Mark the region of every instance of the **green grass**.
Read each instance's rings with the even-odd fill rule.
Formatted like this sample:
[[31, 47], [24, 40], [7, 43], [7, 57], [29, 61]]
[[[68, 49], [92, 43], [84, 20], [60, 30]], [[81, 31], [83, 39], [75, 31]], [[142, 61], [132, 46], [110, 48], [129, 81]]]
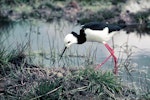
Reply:
[[0, 59], [1, 76], [1, 80], [5, 80], [4, 83], [2, 82], [4, 90], [0, 98], [7, 99], [7, 98], [13, 100], [17, 99], [28, 100], [51, 100], [58, 99], [62, 100], [67, 99], [79, 99], [78, 97], [84, 98], [88, 98], [88, 95], [91, 95], [91, 98], [98, 98], [105, 99], [109, 98], [114, 99], [117, 95], [121, 95], [122, 87], [117, 81], [117, 78], [110, 72], [106, 72], [96, 71], [92, 68], [88, 68], [84, 69], [80, 68], [73, 70], [73, 68], [45, 68], [41, 67], [31, 66], [25, 62], [25, 58], [22, 55], [26, 49], [26, 44], [25, 46], [21, 46], [19, 47], [15, 50], [10, 50], [8, 53], [7, 49], [1, 48], [0, 51], [1, 58]]
[[[132, 94], [140, 97], [146, 100], [150, 99], [149, 93], [150, 89], [146, 89], [146, 91], [142, 94], [137, 94], [134, 92], [140, 88], [136, 87], [133, 87], [131, 91], [128, 87], [124, 87], [124, 83], [121, 82], [117, 76], [114, 76], [113, 72], [108, 72], [96, 71], [92, 68], [89, 68], [89, 65], [93, 67], [94, 66], [96, 53], [94, 54], [90, 53], [86, 55], [85, 61], [83, 65], [87, 69], [78, 68], [74, 70], [68, 66], [73, 66], [80, 62], [80, 58], [76, 61], [72, 60], [71, 57], [67, 56], [62, 59], [62, 63], [68, 68], [56, 68], [60, 66], [59, 65], [55, 68], [46, 68], [39, 65], [43, 65], [39, 63], [35, 65], [28, 62], [25, 53], [24, 53], [28, 47], [28, 45], [21, 45], [16, 47], [18, 48], [11, 50], [4, 46], [2, 41], [0, 41], [0, 79], [4, 81], [3, 85], [4, 91], [0, 92], [0, 98], [13, 100], [19, 99], [24, 100], [29, 100], [27, 99], [35, 100], [39, 100], [44, 99], [42, 100], [63, 99], [92, 99], [116, 99], [125, 98], [129, 99], [133, 97], [124, 96], [127, 94]], [[63, 4], [69, 2], [66, 0], [62, 0], [54, 3], [53, 4], [54, 0], [50, 2], [47, 0], [43, 2], [40, 0], [35, 0], [35, 2], [27, 0], [16, 0], [12, 1], [8, 0], [1, 0], [0, 3], [2, 9], [12, 10], [19, 13], [23, 13], [28, 16], [36, 9], [46, 8], [54, 10], [53, 12], [60, 11], [60, 12], [53, 14], [48, 19], [50, 20], [58, 14], [61, 17], [62, 12], [58, 8], [54, 5], [62, 7]], [[114, 9], [109, 10], [114, 2], [116, 6], [117, 4], [122, 2], [118, 0], [118, 3], [112, 1], [116, 0], [106, 0], [105, 4], [99, 8], [99, 6], [105, 2], [104, 0], [97, 0], [93, 4], [91, 0], [83, 0], [80, 5], [84, 5], [85, 1], [90, 3], [85, 4], [85, 8], [82, 10], [89, 9], [92, 11], [93, 15], [89, 16], [90, 15], [81, 15], [80, 19], [82, 23], [95, 20], [96, 21], [101, 21], [106, 20], [115, 16], [118, 16], [121, 11]], [[49, 40], [50, 53], [49, 55], [50, 67], [54, 63], [59, 59], [59, 47], [54, 48], [54, 43]], [[134, 16], [137, 21], [142, 21], [147, 19], [149, 14], [142, 12]], [[132, 63], [126, 64], [132, 59], [128, 57], [126, 61], [122, 60], [122, 69], [126, 71], [125, 67], [132, 67]], [[149, 77], [146, 73], [145, 78], [147, 86], [149, 85]], [[38, 53], [41, 57], [40, 61], [44, 61], [43, 57], [42, 59], [43, 52]], [[33, 15], [40, 13], [34, 12], [32, 17], [39, 18], [38, 15]], [[28, 54], [31, 56], [32, 51], [30, 50]], [[6, 17], [0, 17], [2, 20]], [[74, 56], [79, 55], [77, 52]], [[148, 27], [150, 26], [148, 20]], [[9, 22], [8, 18], [5, 19]], [[110, 8], [107, 11], [106, 8]], [[144, 77], [141, 75], [142, 79]], [[126, 76], [129, 78], [131, 76]], [[4, 25], [5, 23], [0, 25]], [[36, 44], [40, 44], [39, 42]]]
[[16, 48], [18, 49], [15, 49], [11, 50], [11, 47], [6, 48], [3, 44], [3, 42], [1, 42], [0, 55], [0, 69], [1, 75], [5, 75], [9, 73], [9, 71], [10, 71], [14, 68], [9, 66], [11, 65], [9, 64], [14, 64], [16, 66], [21, 66], [21, 64], [25, 63], [24, 60], [26, 56], [25, 57], [24, 51], [26, 50], [26, 46], [28, 45], [21, 45]]
[[[4, 100], [8, 98], [12, 100], [18, 99], [27, 100], [29, 99], [34, 100], [38, 100], [43, 99], [52, 100], [52, 98], [63, 100], [68, 99], [80, 99], [84, 98], [91, 99], [89, 98], [96, 99], [109, 99], [132, 98], [124, 95], [128, 94], [132, 95], [130, 94], [136, 95], [134, 88], [130, 90], [128, 87], [124, 87], [124, 86], [117, 76], [115, 76], [112, 72], [108, 72], [96, 71], [92, 68], [89, 68], [88, 63], [86, 67], [85, 65], [84, 67], [87, 69], [77, 68], [74, 70], [68, 66], [68, 68], [58, 68], [58, 66], [54, 68], [49, 68], [43, 67], [39, 65], [32, 65], [31, 67], [31, 64], [26, 62], [26, 56], [24, 59], [24, 52], [28, 46], [29, 45], [22, 45], [17, 47], [17, 49], [11, 50], [8, 53], [8, 48], [5, 48], [5, 47], [1, 41], [0, 55], [1, 59], [0, 57], [1, 79], [5, 80], [4, 91], [1, 96], [3, 96]], [[147, 92], [142, 94], [143, 95], [138, 95], [146, 99], [149, 98], [148, 90]], [[53, 54], [57, 53], [55, 49], [54, 51], [51, 51], [53, 55], [51, 55], [51, 58], [54, 58], [58, 56]], [[70, 63], [69, 60], [68, 63]], [[52, 47], [54, 46], [49, 46]]]
[[119, 94], [121, 91], [121, 86], [118, 82], [117, 84], [117, 80], [116, 77], [112, 74], [114, 73], [108, 72], [95, 71], [93, 68], [88, 68], [77, 72], [72, 76], [71, 75], [71, 80], [74, 80], [78, 85], [83, 84], [79, 88], [84, 87], [85, 92], [91, 92], [89, 93], [93, 94], [99, 98], [115, 98], [115, 94]]
[[89, 68], [85, 69], [80, 69], [75, 71], [71, 73], [66, 74], [66, 76], [60, 77], [58, 77], [54, 75], [49, 79], [45, 79], [42, 81], [39, 80], [37, 86], [31, 90], [30, 91], [25, 98], [28, 99], [32, 100], [43, 99], [49, 100], [58, 99], [64, 100], [65, 99], [79, 99], [78, 97], [84, 98], [89, 96], [87, 95], [91, 95], [91, 98], [108, 99], [108, 98], [115, 99], [116, 97], [116, 95], [121, 95], [122, 87], [121, 89], [121, 84], [117, 83], [116, 77], [110, 72], [107, 72], [103, 73], [100, 71], [94, 71], [93, 69]]

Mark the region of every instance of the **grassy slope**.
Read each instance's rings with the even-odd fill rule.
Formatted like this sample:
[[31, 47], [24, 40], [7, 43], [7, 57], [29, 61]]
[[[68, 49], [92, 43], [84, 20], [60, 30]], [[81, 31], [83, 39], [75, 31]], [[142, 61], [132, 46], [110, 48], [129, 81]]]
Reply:
[[[2, 99], [10, 99], [14, 100], [19, 99], [53, 99], [68, 99], [72, 98], [77, 99], [81, 98], [94, 99], [102, 99], [129, 98], [128, 94], [136, 95], [134, 91], [130, 90], [118, 83], [119, 79], [110, 72], [96, 72], [92, 69], [89, 68], [85, 69], [71, 69], [63, 68], [49, 69], [36, 66], [28, 64], [26, 62], [25, 56], [22, 49], [20, 50], [13, 51], [8, 54], [6, 53], [7, 49], [4, 47], [0, 49], [0, 92], [1, 90], [0, 97]], [[13, 20], [24, 18], [36, 18], [49, 21], [55, 17], [59, 18], [63, 14], [63, 10], [69, 2], [65, 1], [49, 2], [49, 0], [46, 0], [42, 3], [41, 0], [35, 0], [34, 2], [26, 0], [16, 0], [7, 2], [7, 0], [1, 0], [0, 2], [1, 6], [1, 10], [4, 18], [6, 12], [6, 18]], [[89, 0], [85, 0], [78, 5], [83, 6], [79, 12], [79, 17], [82, 24], [85, 21], [89, 21], [93, 18], [99, 20], [105, 20], [119, 15], [120, 10], [114, 8], [114, 4], [117, 7], [123, 3], [120, 1], [115, 3], [115, 0], [111, 0], [112, 2], [108, 0], [105, 2], [102, 0], [99, 3], [98, 0], [94, 3], [89, 2]], [[145, 16], [141, 17], [142, 13], [138, 13], [137, 18], [135, 13], [136, 20], [140, 21], [142, 19], [146, 20], [149, 15], [144, 13]], [[145, 98], [150, 98], [148, 92], [145, 96]], [[89, 12], [88, 13], [84, 15], [81, 14], [85, 11]], [[42, 8], [43, 12], [39, 13]], [[106, 8], [108, 10], [102, 10]], [[115, 14], [114, 10], [117, 10]], [[2, 47], [2, 41], [0, 46]], [[99, 11], [99, 6], [101, 8]]]

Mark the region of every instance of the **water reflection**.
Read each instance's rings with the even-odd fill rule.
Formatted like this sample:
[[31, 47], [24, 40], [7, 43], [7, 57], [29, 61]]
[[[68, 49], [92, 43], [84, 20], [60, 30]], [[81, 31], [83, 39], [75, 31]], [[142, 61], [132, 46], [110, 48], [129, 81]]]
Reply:
[[2, 35], [4, 31], [7, 31], [13, 28], [14, 24], [13, 26], [14, 23], [13, 22], [9, 20], [5, 17], [0, 16], [0, 35]]
[[133, 32], [137, 32], [135, 33], [140, 36], [140, 37], [146, 35], [150, 35], [150, 22], [142, 22], [141, 24], [137, 23], [133, 23], [126, 26], [129, 26], [124, 29], [128, 32], [127, 33], [131, 34], [129, 33]]

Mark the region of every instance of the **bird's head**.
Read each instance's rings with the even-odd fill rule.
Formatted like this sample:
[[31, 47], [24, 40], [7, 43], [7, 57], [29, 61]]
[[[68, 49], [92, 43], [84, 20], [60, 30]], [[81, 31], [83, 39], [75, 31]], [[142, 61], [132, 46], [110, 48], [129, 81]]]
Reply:
[[65, 47], [60, 57], [60, 59], [61, 59], [63, 55], [67, 48], [68, 48], [73, 44], [78, 43], [77, 38], [77, 37], [72, 34], [69, 34], [65, 36], [64, 41]]
[[77, 36], [76, 38], [73, 34], [69, 34], [67, 35], [66, 35], [64, 39], [65, 47], [67, 48], [71, 46], [73, 44], [77, 43]]

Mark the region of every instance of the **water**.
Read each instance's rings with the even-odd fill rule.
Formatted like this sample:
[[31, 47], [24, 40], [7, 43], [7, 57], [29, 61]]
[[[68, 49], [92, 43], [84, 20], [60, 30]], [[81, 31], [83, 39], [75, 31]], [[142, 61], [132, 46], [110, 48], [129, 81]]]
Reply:
[[[2, 40], [6, 40], [5, 43], [6, 46], [10, 46], [11, 44], [11, 48], [16, 48], [17, 45], [23, 43], [29, 43], [30, 45], [30, 50], [32, 54], [45, 53], [50, 54], [50, 52], [54, 51], [59, 55], [62, 51], [64, 47], [63, 40], [66, 34], [70, 33], [71, 31], [77, 25], [68, 22], [64, 20], [60, 20], [59, 22], [55, 21], [51, 23], [46, 23], [38, 21], [33, 21], [21, 24], [15, 24], [12, 29], [7, 29], [10, 31], [5, 31], [1, 37]], [[122, 31], [116, 35], [113, 39], [113, 44], [112, 41], [107, 42], [111, 45], [115, 47], [115, 52], [118, 57], [120, 56], [120, 52], [124, 56], [120, 57], [125, 59], [128, 52], [133, 52], [132, 57], [138, 59], [136, 60], [140, 59], [139, 56], [144, 55], [148, 56], [142, 59], [144, 60], [150, 57], [150, 48], [149, 44], [150, 40], [150, 36], [146, 35], [141, 37], [137, 36], [137, 32], [133, 32], [128, 35], [127, 33], [126, 35], [126, 31]], [[88, 42], [81, 45], [75, 45], [69, 48], [65, 53], [66, 55], [70, 55], [71, 58], [79, 57], [84, 58], [88, 56], [95, 57], [92, 59], [95, 59], [95, 63], [99, 63], [99, 60], [101, 60], [105, 58], [105, 57], [109, 55], [109, 53], [103, 45], [103, 44]], [[26, 54], [28, 54], [28, 51], [26, 51]]]
[[[19, 44], [28, 44], [28, 48], [25, 52], [26, 56], [30, 58], [31, 58], [34, 64], [40, 65], [48, 67], [52, 67], [54, 66], [56, 67], [65, 66], [69, 67], [80, 66], [86, 67], [91, 65], [92, 66], [96, 67], [96, 65], [103, 61], [109, 54], [108, 50], [105, 48], [103, 44], [89, 42], [85, 43], [82, 45], [74, 45], [69, 48], [65, 53], [62, 60], [58, 63], [59, 56], [61, 53], [64, 47], [63, 38], [64, 38], [66, 34], [70, 33], [72, 29], [76, 26], [76, 23], [71, 23], [64, 20], [56, 21], [54, 21], [51, 23], [42, 22], [34, 20], [32, 21], [24, 22], [21, 24], [19, 23], [13, 24], [13, 27], [7, 29], [9, 30], [2, 31], [1, 29], [1, 40], [2, 40], [6, 41], [4, 43], [6, 47], [10, 49], [17, 48]], [[150, 76], [147, 75], [150, 71], [150, 36], [146, 35], [142, 36], [143, 37], [138, 36], [136, 32], [133, 32], [129, 34], [126, 34], [126, 31], [122, 31], [116, 35], [113, 39], [113, 42], [109, 41], [110, 46], [115, 47], [115, 54], [118, 58], [120, 66], [120, 72], [119, 70], [120, 75], [124, 81], [126, 80], [128, 84], [128, 81], [132, 82], [136, 80], [137, 84], [135, 85], [140, 85], [142, 89], [142, 85], [141, 85], [144, 80], [148, 80], [148, 83], [150, 83]], [[112, 61], [112, 59], [110, 59], [107, 63], [102, 66], [102, 70], [112, 70], [114, 65]], [[132, 75], [132, 79], [128, 77], [128, 74], [124, 66], [122, 65], [126, 64], [128, 68], [128, 69]], [[145, 87], [147, 87], [147, 84], [144, 84]], [[145, 77], [142, 79], [138, 77], [140, 77]], [[129, 86], [131, 86], [130, 83]]]
[[[63, 38], [64, 38], [66, 34], [70, 33], [73, 28], [74, 30], [74, 27], [78, 27], [80, 25], [76, 26], [77, 25], [73, 23], [73, 24], [68, 22], [64, 20], [60, 20], [59, 22], [55, 21], [51, 23], [42, 22], [38, 21], [32, 21], [21, 24], [17, 24], [13, 25], [13, 28], [7, 29], [10, 31], [4, 31], [2, 36], [1, 37], [2, 40], [6, 40], [5, 45], [15, 49], [17, 45], [23, 43], [27, 43], [30, 45], [30, 52], [32, 55], [45, 54], [46, 58], [50, 58], [46, 55], [50, 55], [53, 52], [57, 54], [55, 56], [59, 57], [59, 55], [62, 51], [64, 47]], [[133, 61], [139, 63], [140, 60], [141, 62], [140, 56], [144, 55], [148, 57], [143, 58], [143, 61], [147, 61], [147, 60], [150, 56], [150, 48], [149, 44], [150, 40], [150, 36], [146, 35], [141, 37], [137, 35], [136, 31], [126, 35], [126, 31], [122, 31], [116, 35], [113, 39], [113, 44], [112, 41], [107, 42], [111, 45], [115, 47], [115, 53], [117, 57], [120, 57], [120, 59], [126, 59], [126, 57], [129, 53], [133, 53], [131, 57], [132, 57]], [[70, 57], [69, 59], [75, 59], [79, 57], [81, 58], [79, 59], [88, 58], [94, 60], [93, 64], [97, 64], [104, 60], [109, 54], [108, 50], [105, 48], [103, 44], [88, 42], [81, 45], [74, 45], [68, 49], [65, 53], [65, 56]], [[42, 64], [46, 65], [49, 65], [50, 60], [49, 60]], [[28, 56], [29, 50], [25, 52]], [[144, 63], [149, 66], [149, 62]], [[110, 59], [109, 65], [110, 62], [112, 64]], [[81, 61], [77, 62], [80, 63], [80, 62]], [[107, 64], [105, 65], [108, 66]]]

